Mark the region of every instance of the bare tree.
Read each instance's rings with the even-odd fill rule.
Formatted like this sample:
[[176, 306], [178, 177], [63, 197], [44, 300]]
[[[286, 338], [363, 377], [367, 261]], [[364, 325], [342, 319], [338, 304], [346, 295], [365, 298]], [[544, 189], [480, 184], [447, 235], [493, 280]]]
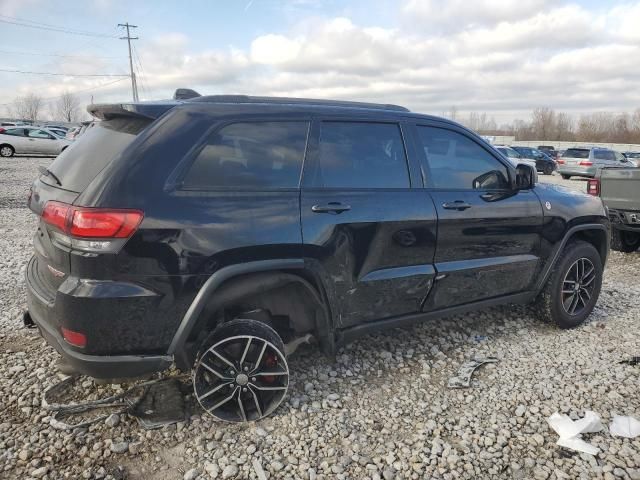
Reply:
[[532, 113], [532, 128], [534, 136], [541, 140], [552, 140], [555, 135], [555, 114], [554, 110], [548, 107], [540, 107], [534, 109]]
[[77, 98], [73, 93], [66, 91], [55, 104], [55, 118], [67, 122], [74, 122], [78, 120], [79, 112], [79, 102]]
[[37, 120], [42, 106], [42, 99], [38, 94], [31, 93], [21, 97], [19, 97], [14, 100], [10, 109], [13, 116], [20, 119], [25, 120], [33, 121]]

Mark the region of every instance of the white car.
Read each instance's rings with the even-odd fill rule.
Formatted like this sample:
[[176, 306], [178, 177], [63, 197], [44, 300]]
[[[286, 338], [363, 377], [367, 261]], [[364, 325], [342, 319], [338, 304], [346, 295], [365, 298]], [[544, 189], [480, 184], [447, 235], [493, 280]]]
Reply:
[[515, 150], [507, 146], [500, 145], [495, 147], [504, 156], [515, 166], [519, 164], [525, 164], [530, 166], [536, 169], [536, 162], [530, 159], [524, 158]]
[[18, 126], [14, 127], [0, 127], [0, 157], [10, 157], [16, 154], [32, 154], [52, 156], [57, 156], [73, 142], [65, 138], [61, 138], [52, 132], [45, 128], [26, 126]]

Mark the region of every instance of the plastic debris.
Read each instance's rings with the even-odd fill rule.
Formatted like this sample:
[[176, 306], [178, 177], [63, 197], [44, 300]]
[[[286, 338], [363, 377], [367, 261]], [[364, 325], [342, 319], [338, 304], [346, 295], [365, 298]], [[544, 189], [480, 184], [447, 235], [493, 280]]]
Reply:
[[459, 368], [456, 376], [450, 378], [448, 382], [448, 388], [468, 388], [470, 385], [471, 379], [476, 369], [487, 363], [494, 363], [498, 362], [498, 359], [494, 357], [485, 357], [481, 358], [477, 357], [470, 361], [466, 362]]
[[632, 417], [626, 416], [614, 416], [609, 428], [611, 435], [628, 438], [634, 438], [640, 435], [640, 421]]
[[597, 413], [590, 411], [585, 411], [585, 415], [581, 420], [574, 421], [569, 417], [556, 412], [547, 419], [548, 424], [560, 436], [556, 444], [569, 449], [589, 454], [595, 455], [599, 452], [598, 448], [588, 443], [581, 439], [580, 435], [586, 433], [592, 433], [599, 432], [603, 429], [600, 417]]
[[[72, 394], [74, 387], [81, 377], [77, 376], [70, 376], [43, 392], [42, 408], [53, 412], [50, 424], [53, 428], [61, 430], [72, 430], [86, 427], [104, 420], [112, 413], [126, 413], [136, 418], [144, 428], [151, 429], [185, 420], [186, 415], [182, 396], [178, 388], [180, 377], [168, 377], [139, 383], [120, 393], [94, 401], [61, 403], [60, 398]], [[101, 409], [110, 409], [110, 412], [87, 418], [84, 414]], [[69, 423], [66, 419], [73, 416], [80, 416], [80, 421], [76, 423]], [[179, 401], [168, 401], [179, 396]], [[174, 391], [178, 391], [178, 395], [174, 395]]]

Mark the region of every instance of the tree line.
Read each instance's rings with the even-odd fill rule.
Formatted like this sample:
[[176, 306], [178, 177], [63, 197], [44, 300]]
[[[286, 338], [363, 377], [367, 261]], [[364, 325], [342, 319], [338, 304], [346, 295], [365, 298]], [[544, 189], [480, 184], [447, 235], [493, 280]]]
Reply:
[[34, 93], [30, 93], [26, 95], [15, 98], [7, 107], [8, 115], [17, 120], [24, 120], [34, 122], [38, 120], [43, 120], [45, 116], [47, 120], [59, 121], [71, 123], [79, 121], [83, 118], [84, 114], [81, 110], [80, 106], [80, 102], [76, 95], [67, 91], [55, 100], [51, 102], [47, 102], [40, 96]]
[[557, 112], [549, 107], [542, 107], [534, 109], [529, 120], [518, 120], [498, 126], [494, 118], [485, 113], [472, 112], [465, 116], [460, 114], [455, 106], [443, 115], [454, 120], [483, 135], [497, 135], [514, 136], [516, 140], [532, 140], [565, 141], [602, 143], [623, 143], [640, 144], [640, 107], [631, 113], [598, 112], [580, 115], [576, 118], [564, 112]]

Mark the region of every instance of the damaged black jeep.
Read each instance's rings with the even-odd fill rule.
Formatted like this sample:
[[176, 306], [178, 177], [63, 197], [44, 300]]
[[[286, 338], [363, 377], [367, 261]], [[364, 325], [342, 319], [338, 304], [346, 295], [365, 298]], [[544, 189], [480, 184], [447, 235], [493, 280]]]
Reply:
[[362, 334], [499, 304], [533, 302], [541, 316], [565, 329], [579, 325], [591, 313], [599, 295], [608, 249], [608, 221], [600, 199], [536, 182], [536, 172], [528, 165], [515, 166], [474, 133], [451, 121], [410, 112], [399, 106], [350, 102], [237, 96], [200, 96], [182, 93], [176, 101], [89, 106], [98, 123], [54, 161], [33, 184], [28, 206], [40, 219], [34, 242], [35, 253], [26, 270], [29, 314], [49, 343], [61, 353], [65, 367], [98, 378], [119, 379], [161, 371], [174, 363], [182, 370], [192, 370], [195, 394], [203, 409], [219, 419], [232, 422], [257, 420], [273, 412], [285, 396], [289, 380], [287, 357], [300, 343], [313, 341], [328, 355]]

